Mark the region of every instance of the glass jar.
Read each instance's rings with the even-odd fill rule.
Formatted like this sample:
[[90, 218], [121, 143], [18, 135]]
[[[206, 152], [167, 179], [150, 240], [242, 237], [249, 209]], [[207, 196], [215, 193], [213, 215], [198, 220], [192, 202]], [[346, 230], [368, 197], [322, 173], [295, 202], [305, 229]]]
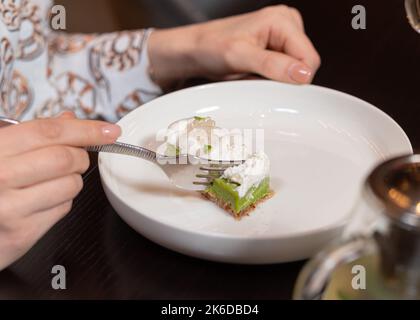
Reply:
[[396, 158], [386, 162], [376, 168], [367, 179], [360, 202], [352, 220], [344, 232], [342, 240], [322, 252], [306, 264], [298, 278], [294, 293], [294, 299], [420, 299], [420, 154]]

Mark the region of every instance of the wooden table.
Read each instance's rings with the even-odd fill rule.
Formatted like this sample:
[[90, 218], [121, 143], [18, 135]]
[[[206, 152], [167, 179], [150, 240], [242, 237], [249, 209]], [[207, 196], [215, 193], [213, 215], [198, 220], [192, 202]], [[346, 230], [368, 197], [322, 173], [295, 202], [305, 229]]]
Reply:
[[[168, 299], [207, 298], [212, 299], [235, 298], [287, 299], [291, 297], [294, 282], [303, 263], [297, 262], [288, 264], [264, 266], [246, 266], [219, 264], [187, 257], [167, 250], [147, 240], [135, 232], [119, 218], [108, 202], [102, 190], [95, 158], [92, 167], [85, 176], [85, 188], [75, 201], [73, 211], [49, 232], [27, 255], [8, 269], [0, 273], [0, 298], [129, 298], [142, 299], [147, 298]], [[420, 36], [408, 26], [403, 8], [403, 1], [372, 1], [286, 1], [300, 9], [304, 15], [307, 31], [323, 57], [323, 65], [315, 80], [316, 84], [334, 88], [357, 96], [374, 104], [389, 114], [405, 129], [415, 148], [420, 148]], [[356, 31], [351, 28], [351, 7], [356, 4], [364, 4], [367, 11], [367, 30]], [[51, 267], [58, 264], [65, 266], [67, 273], [67, 290], [56, 290], [51, 289]]]

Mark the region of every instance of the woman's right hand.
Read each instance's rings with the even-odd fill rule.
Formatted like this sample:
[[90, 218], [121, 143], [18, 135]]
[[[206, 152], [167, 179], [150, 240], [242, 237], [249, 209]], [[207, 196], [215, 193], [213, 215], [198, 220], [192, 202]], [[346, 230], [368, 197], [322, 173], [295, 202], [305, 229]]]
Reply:
[[100, 121], [78, 120], [71, 116], [65, 116], [56, 119], [36, 120], [0, 129], [0, 270], [4, 269], [23, 255], [56, 223], [70, 211], [73, 200], [83, 187], [83, 181], [81, 176], [89, 167], [89, 158], [87, 152], [80, 147], [112, 143], [122, 134], [118, 126]]

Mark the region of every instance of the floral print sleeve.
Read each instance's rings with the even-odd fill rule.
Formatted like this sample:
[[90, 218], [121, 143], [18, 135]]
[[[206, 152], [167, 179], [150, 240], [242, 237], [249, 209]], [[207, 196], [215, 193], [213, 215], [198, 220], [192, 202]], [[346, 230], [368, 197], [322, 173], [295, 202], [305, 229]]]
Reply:
[[143, 103], [152, 99], [161, 94], [161, 89], [150, 79], [148, 71], [149, 65], [147, 50], [147, 41], [150, 30], [128, 31], [98, 35], [70, 34], [51, 32], [48, 26], [50, 0], [0, 0], [0, 115], [20, 120], [25, 120], [37, 117], [51, 117], [65, 110], [73, 110], [79, 118], [96, 118], [101, 117], [109, 121], [115, 121]]

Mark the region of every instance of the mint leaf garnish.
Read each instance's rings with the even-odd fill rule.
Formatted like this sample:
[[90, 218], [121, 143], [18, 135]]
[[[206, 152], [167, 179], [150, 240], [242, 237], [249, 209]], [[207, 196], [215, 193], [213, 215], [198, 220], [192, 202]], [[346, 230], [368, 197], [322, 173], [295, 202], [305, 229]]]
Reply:
[[211, 152], [212, 148], [212, 146], [210, 145], [205, 145], [204, 148], [204, 152], [205, 154], [209, 154]]
[[180, 148], [173, 145], [172, 144], [168, 144], [167, 146], [166, 153], [165, 151], [166, 156], [178, 156], [180, 153]]

